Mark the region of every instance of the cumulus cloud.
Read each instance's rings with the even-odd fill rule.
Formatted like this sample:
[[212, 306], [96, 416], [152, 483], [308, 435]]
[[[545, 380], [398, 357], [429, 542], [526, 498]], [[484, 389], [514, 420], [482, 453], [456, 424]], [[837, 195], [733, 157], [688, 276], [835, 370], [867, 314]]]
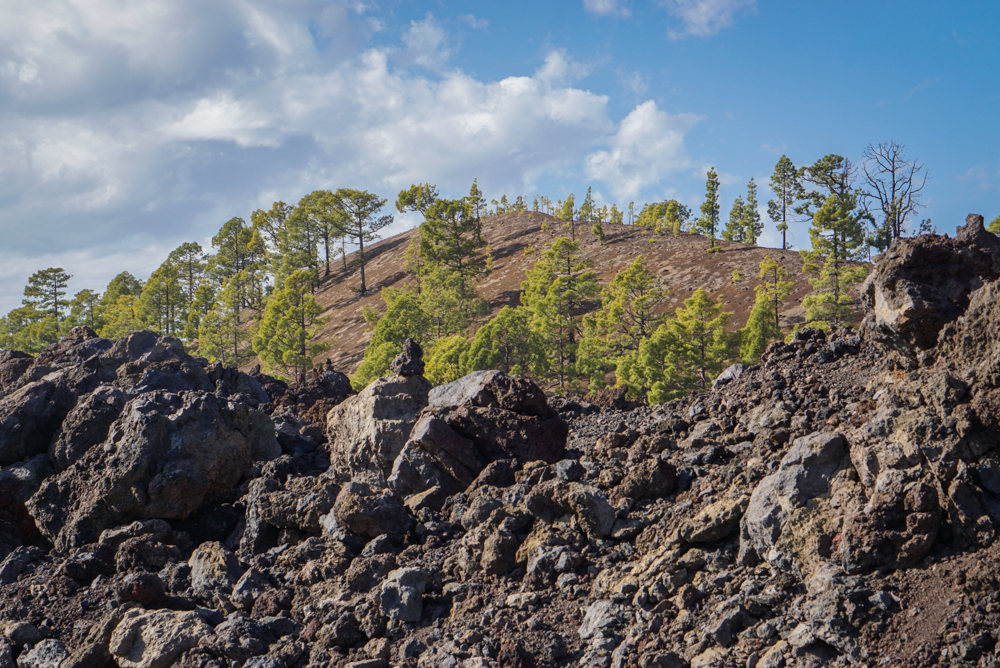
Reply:
[[636, 107], [621, 123], [609, 149], [594, 152], [585, 159], [585, 171], [588, 177], [606, 182], [616, 197], [633, 198], [645, 187], [658, 182], [670, 174], [690, 168], [692, 163], [684, 145], [684, 136], [700, 118], [693, 114], [671, 115], [659, 109], [654, 101], [646, 101]]
[[681, 21], [682, 29], [670, 31], [670, 37], [677, 38], [687, 35], [701, 37], [708, 37], [733, 24], [735, 14], [741, 9], [753, 9], [756, 5], [756, 0], [664, 0], [663, 4], [671, 14]]
[[403, 54], [404, 60], [430, 70], [437, 70], [444, 66], [452, 55], [452, 51], [447, 45], [447, 33], [439, 25], [429, 13], [423, 21], [413, 21], [402, 37], [402, 41], [405, 47]]
[[586, 11], [593, 14], [601, 16], [611, 16], [626, 17], [631, 16], [631, 9], [628, 4], [627, 0], [583, 0], [583, 4]]
[[100, 289], [121, 269], [145, 278], [180, 242], [210, 238], [223, 222], [279, 199], [289, 202], [314, 189], [346, 186], [368, 189], [390, 198], [410, 183], [430, 181], [452, 196], [466, 192], [474, 177], [489, 192], [528, 193], [545, 174], [584, 172], [616, 192], [632, 192], [688, 164], [682, 137], [697, 117], [665, 114], [652, 101], [639, 106], [618, 125], [609, 115], [609, 98], [574, 84], [590, 70], [557, 48], [548, 52], [535, 72], [487, 81], [458, 70], [442, 70], [454, 54], [447, 32], [430, 16], [405, 26], [398, 41], [368, 47], [370, 35], [385, 28], [370, 6], [356, 1], [270, 3], [259, 0], [225, 0], [210, 4], [143, 0], [36, 0], [0, 4], [0, 222], [5, 238], [0, 254], [0, 314], [17, 305], [28, 274], [46, 266], [62, 266], [75, 276], [69, 289]]

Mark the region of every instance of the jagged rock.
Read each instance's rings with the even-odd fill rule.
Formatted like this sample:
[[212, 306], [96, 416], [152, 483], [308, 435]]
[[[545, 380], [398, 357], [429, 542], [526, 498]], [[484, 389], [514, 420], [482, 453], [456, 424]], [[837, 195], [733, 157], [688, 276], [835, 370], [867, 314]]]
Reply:
[[266, 461], [280, 455], [271, 422], [266, 415], [239, 405], [228, 405], [211, 395], [191, 393], [182, 396], [153, 392], [132, 400], [112, 427], [104, 444], [87, 452], [83, 458], [55, 477], [46, 480], [27, 506], [43, 534], [61, 550], [93, 540], [103, 529], [141, 518], [184, 519], [206, 504], [232, 499], [236, 486], [249, 475], [253, 461]]
[[610, 600], [600, 600], [589, 606], [586, 610], [583, 621], [578, 629], [578, 635], [586, 641], [601, 633], [614, 630], [620, 623], [617, 605]]
[[431, 384], [421, 376], [388, 376], [374, 381], [358, 394], [348, 398], [333, 408], [327, 416], [327, 432], [329, 443], [331, 468], [340, 481], [357, 480], [362, 482], [383, 483], [391, 471], [393, 462], [402, 450], [420, 412], [427, 404]]
[[212, 594], [217, 591], [229, 591], [239, 580], [243, 575], [243, 571], [236, 556], [227, 550], [218, 542], [213, 541], [200, 545], [192, 554], [188, 562], [190, 569], [190, 581], [195, 592], [204, 595]]
[[402, 352], [394, 358], [390, 365], [390, 371], [393, 373], [403, 377], [422, 376], [424, 368], [424, 363], [422, 359], [423, 351], [419, 344], [414, 341], [410, 338], [406, 338], [403, 343]]
[[29, 650], [23, 653], [18, 657], [17, 664], [18, 668], [59, 668], [60, 664], [69, 655], [62, 641], [54, 639], [47, 639], [40, 642]]
[[592, 538], [603, 538], [609, 534], [615, 522], [615, 512], [599, 489], [585, 484], [550, 480], [536, 486], [525, 500], [525, 506], [530, 513], [546, 522], [553, 522], [563, 515], [572, 515], [585, 534]]
[[400, 498], [388, 489], [377, 490], [364, 483], [348, 483], [342, 487], [337, 497], [332, 510], [324, 519], [324, 524], [329, 525], [329, 519], [333, 519], [337, 527], [357, 535], [373, 538], [386, 534], [396, 541], [401, 541], [414, 522], [412, 517]]
[[712, 385], [712, 390], [717, 390], [726, 384], [731, 382], [739, 378], [745, 370], [743, 364], [737, 362], [728, 367], [717, 376]]
[[1000, 279], [988, 283], [971, 293], [968, 307], [960, 317], [943, 328], [940, 335], [940, 354], [949, 358], [960, 368], [973, 371], [977, 385], [988, 387], [1000, 387], [1000, 338], [996, 335], [1000, 330]]
[[817, 546], [807, 541], [801, 534], [815, 530], [813, 523], [815, 510], [809, 507], [809, 501], [829, 492], [832, 478], [844, 466], [847, 453], [845, 440], [842, 435], [831, 433], [816, 433], [796, 440], [781, 461], [778, 471], [762, 480], [753, 491], [745, 514], [741, 522], [740, 558], [744, 562], [754, 554], [778, 568], [785, 570], [808, 570]]
[[159, 607], [166, 600], [166, 590], [164, 584], [157, 574], [151, 573], [130, 573], [119, 582], [116, 588], [116, 595], [119, 602], [136, 602], [148, 609]]
[[60, 382], [48, 380], [41, 380], [26, 385], [0, 399], [0, 465], [7, 465], [45, 452], [63, 420], [75, 404], [76, 398], [68, 386]]
[[288, 408], [303, 420], [315, 423], [324, 424], [329, 411], [349, 397], [355, 394], [346, 375], [327, 366], [323, 371], [316, 369], [314, 375], [303, 384], [288, 387], [273, 401], [277, 409]]
[[34, 358], [28, 354], [10, 349], [0, 353], [0, 397], [4, 394], [17, 383], [25, 373], [34, 363]]
[[390, 572], [381, 587], [379, 602], [382, 613], [391, 619], [407, 622], [417, 622], [421, 620], [423, 609], [423, 597], [430, 574], [425, 570], [417, 568], [402, 568]]
[[104, 442], [111, 426], [121, 414], [128, 399], [125, 393], [116, 387], [102, 385], [80, 400], [62, 422], [61, 429], [52, 447], [51, 452], [60, 468], [65, 469], [84, 456], [89, 449]]
[[650, 499], [661, 498], [674, 492], [677, 488], [677, 474], [674, 466], [660, 458], [654, 458], [645, 460], [631, 468], [619, 485], [616, 491], [618, 497], [632, 499]]
[[126, 612], [110, 637], [109, 652], [121, 668], [168, 668], [182, 652], [198, 646], [201, 639], [212, 634], [212, 628], [195, 612], [175, 612], [166, 610], [146, 611], [139, 609], [131, 609]]
[[914, 361], [921, 352], [933, 349], [943, 327], [960, 316], [968, 306], [970, 294], [985, 283], [1000, 278], [1000, 239], [985, 230], [983, 216], [970, 214], [953, 239], [934, 235], [897, 239], [883, 256], [863, 287], [868, 324], [874, 340]]
[[216, 626], [213, 635], [202, 637], [200, 645], [215, 654], [234, 662], [241, 663], [248, 661], [251, 657], [260, 656], [267, 653], [270, 645], [277, 640], [277, 636], [265, 625], [254, 619], [246, 617], [239, 613], [234, 613], [224, 622]]
[[710, 543], [718, 541], [731, 535], [739, 529], [741, 519], [749, 504], [750, 498], [745, 494], [738, 497], [726, 497], [706, 506], [693, 517], [683, 524], [680, 531], [680, 536], [685, 540], [692, 543]]
[[465, 490], [489, 463], [498, 460], [543, 461], [554, 464], [564, 456], [567, 426], [548, 405], [544, 394], [533, 382], [496, 371], [477, 371], [451, 383], [435, 388], [429, 393], [429, 406], [415, 426], [406, 445], [393, 466], [390, 484], [400, 495], [408, 496], [436, 485], [453, 492]]
[[6, 623], [3, 629], [4, 637], [14, 646], [19, 648], [28, 645], [33, 645], [37, 644], [43, 640], [43, 636], [37, 627], [26, 622], [20, 621]]

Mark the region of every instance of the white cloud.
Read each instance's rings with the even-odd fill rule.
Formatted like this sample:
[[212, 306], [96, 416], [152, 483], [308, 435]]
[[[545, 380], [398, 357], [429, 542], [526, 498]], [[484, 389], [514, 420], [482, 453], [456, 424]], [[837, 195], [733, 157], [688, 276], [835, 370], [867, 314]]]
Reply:
[[626, 17], [631, 16], [631, 9], [627, 0], [583, 0], [584, 9], [591, 13], [602, 16], [611, 16]]
[[405, 62], [412, 63], [430, 70], [437, 70], [444, 66], [452, 55], [452, 51], [447, 45], [447, 34], [436, 22], [429, 13], [423, 21], [412, 21], [410, 26], [403, 34], [402, 39], [405, 49], [402, 55]]
[[484, 29], [489, 26], [489, 22], [486, 18], [477, 17], [472, 14], [458, 16], [459, 20], [464, 22], [474, 29]]
[[[37, 0], [0, 4], [0, 227], [5, 239], [0, 254], [0, 314], [17, 305], [28, 274], [45, 266], [62, 266], [74, 276], [71, 289], [100, 289], [122, 269], [144, 278], [181, 242], [210, 237], [224, 221], [281, 199], [290, 203], [313, 189], [345, 186], [369, 189], [393, 200], [398, 189], [428, 180], [453, 197], [466, 192], [474, 177], [489, 194], [530, 194], [536, 180], [555, 174], [578, 178], [579, 171], [607, 183], [606, 191], [631, 193], [691, 164], [682, 139], [697, 117], [665, 114], [651, 101], [638, 106], [619, 125], [609, 116], [609, 98], [573, 85], [591, 70], [559, 49], [548, 52], [535, 72], [487, 81], [458, 70], [443, 70], [453, 53], [448, 34], [430, 16], [407, 26], [399, 42], [368, 48], [365, 40], [382, 25], [370, 7], [353, 1], [270, 3], [259, 0], [224, 0], [208, 4], [151, 0]], [[405, 60], [423, 70], [398, 67]]]
[[645, 187], [658, 182], [670, 174], [690, 168], [692, 163], [684, 144], [684, 135], [700, 119], [697, 115], [689, 114], [672, 115], [660, 110], [654, 101], [646, 101], [636, 107], [621, 123], [609, 149], [596, 151], [586, 158], [585, 171], [588, 177], [606, 182], [616, 197], [633, 198]]
[[663, 0], [664, 5], [670, 13], [682, 22], [682, 31], [670, 31], [671, 38], [678, 38], [687, 35], [702, 37], [708, 37], [733, 24], [735, 12], [745, 8], [750, 9], [755, 8], [757, 0]]

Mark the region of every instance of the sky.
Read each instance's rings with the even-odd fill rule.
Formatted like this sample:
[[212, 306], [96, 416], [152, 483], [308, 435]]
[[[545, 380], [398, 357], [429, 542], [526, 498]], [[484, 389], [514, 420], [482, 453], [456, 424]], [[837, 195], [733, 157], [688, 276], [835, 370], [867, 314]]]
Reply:
[[[992, 219], [1000, 213], [1000, 75], [1000, 3], [866, 0], [821, 3], [796, 0], [569, 0], [558, 2], [297, 0], [34, 0], [0, 4], [0, 314], [20, 305], [24, 284], [37, 269], [58, 266], [73, 274], [69, 290], [102, 289], [121, 270], [145, 279], [181, 242], [196, 241], [207, 247], [222, 224], [279, 200], [292, 204], [312, 190], [346, 187], [370, 190], [388, 199], [388, 213], [399, 191], [414, 183], [434, 183], [447, 198], [466, 195], [474, 177], [489, 199], [541, 193], [554, 201], [592, 188], [598, 204], [679, 200], [697, 211], [704, 197], [706, 171], [713, 166], [720, 173], [723, 218], [754, 177], [765, 209], [769, 178], [781, 154], [802, 167], [832, 152], [860, 162], [867, 145], [896, 141], [930, 174], [918, 218], [931, 218], [941, 233], [952, 233], [971, 211]], [[809, 244], [806, 223], [791, 227], [793, 244]], [[398, 217], [386, 236], [416, 224], [412, 214]], [[773, 225], [767, 226], [761, 245], [781, 244]]]

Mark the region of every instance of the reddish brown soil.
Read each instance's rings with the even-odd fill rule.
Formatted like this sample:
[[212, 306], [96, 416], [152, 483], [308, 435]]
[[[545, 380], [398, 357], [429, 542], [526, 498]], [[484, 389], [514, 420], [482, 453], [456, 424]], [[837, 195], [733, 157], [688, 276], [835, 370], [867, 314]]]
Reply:
[[[672, 311], [701, 286], [721, 298], [727, 310], [735, 312], [730, 327], [737, 328], [744, 325], [755, 300], [754, 287], [759, 284], [759, 264], [767, 254], [774, 258], [796, 279], [783, 316], [783, 325], [789, 326], [801, 320], [800, 300], [812, 290], [802, 269], [803, 262], [798, 252], [756, 247], [739, 243], [721, 242], [722, 252], [707, 254], [708, 238], [694, 234], [659, 236], [645, 228], [604, 223], [606, 243], [602, 244], [591, 233], [589, 224], [577, 223], [576, 236], [584, 255], [592, 259], [602, 285], [607, 283], [638, 256], [644, 256], [652, 269], [663, 279], [670, 292], [665, 308]], [[366, 251], [366, 278], [368, 290], [364, 297], [359, 296], [360, 270], [352, 265], [358, 253], [347, 256], [349, 271], [345, 274], [339, 261], [334, 265], [333, 272], [317, 291], [317, 299], [331, 319], [317, 339], [331, 343], [329, 352], [317, 357], [317, 361], [330, 357], [336, 368], [351, 373], [359, 364], [370, 335], [361, 313], [365, 306], [384, 312], [385, 305], [378, 292], [386, 286], [401, 287], [415, 283], [404, 267], [404, 253], [418, 231], [414, 229], [373, 244]], [[480, 294], [489, 299], [494, 312], [506, 305], [519, 305], [520, 287], [526, 272], [538, 259], [541, 253], [557, 236], [570, 236], [562, 221], [543, 213], [524, 212], [484, 218], [484, 235], [488, 241], [493, 259], [493, 272], [482, 280], [478, 287]], [[733, 283], [733, 270], [740, 272], [740, 282]]]

